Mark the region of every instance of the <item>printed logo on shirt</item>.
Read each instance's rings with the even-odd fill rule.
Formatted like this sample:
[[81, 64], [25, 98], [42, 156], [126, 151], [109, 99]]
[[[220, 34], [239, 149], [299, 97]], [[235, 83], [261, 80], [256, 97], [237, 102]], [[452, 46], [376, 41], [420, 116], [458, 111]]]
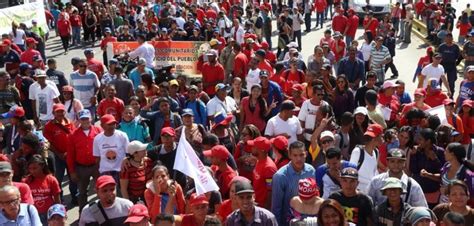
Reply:
[[105, 155], [108, 161], [113, 162], [115, 162], [117, 158], [117, 154], [115, 150], [107, 150]]
[[348, 221], [357, 224], [358, 222], [358, 220], [359, 208], [351, 207], [343, 207], [346, 218]]

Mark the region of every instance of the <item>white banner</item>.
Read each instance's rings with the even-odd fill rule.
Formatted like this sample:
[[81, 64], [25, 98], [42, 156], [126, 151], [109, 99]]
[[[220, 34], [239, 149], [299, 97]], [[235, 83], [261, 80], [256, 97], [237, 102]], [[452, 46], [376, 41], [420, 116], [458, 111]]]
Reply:
[[446, 125], [448, 125], [447, 117], [446, 116], [446, 112], [444, 106], [445, 105], [440, 105], [433, 108], [426, 110], [425, 112], [430, 114], [431, 115], [437, 115], [440, 120], [441, 124]]
[[220, 189], [204, 165], [198, 157], [192, 147], [186, 139], [185, 132], [185, 128], [183, 128], [181, 136], [178, 144], [176, 156], [175, 161], [173, 168], [175, 170], [177, 170], [190, 177], [193, 178], [196, 190], [197, 195], [200, 195], [210, 191], [216, 191]]
[[32, 27], [32, 20], [34, 19], [38, 22], [38, 26], [41, 26], [45, 32], [49, 30], [46, 21], [44, 6], [42, 1], [36, 1], [38, 2], [33, 2], [21, 5], [0, 9], [0, 34], [7, 34], [11, 32], [12, 28], [12, 22], [14, 21], [18, 23], [25, 23], [28, 27]]

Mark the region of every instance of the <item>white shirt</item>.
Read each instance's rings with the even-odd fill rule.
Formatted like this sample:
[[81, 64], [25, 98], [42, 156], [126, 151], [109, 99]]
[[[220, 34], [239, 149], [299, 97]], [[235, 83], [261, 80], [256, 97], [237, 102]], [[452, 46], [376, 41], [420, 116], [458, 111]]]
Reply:
[[368, 192], [368, 188], [369, 184], [373, 177], [374, 177], [379, 174], [378, 173], [377, 166], [377, 162], [378, 160], [374, 150], [372, 155], [370, 155], [364, 150], [359, 149], [361, 148], [356, 147], [352, 152], [350, 160], [350, 162], [356, 164], [357, 166], [359, 159], [360, 155], [360, 151], [364, 151], [364, 159], [361, 166], [358, 170], [358, 179], [359, 183], [358, 187], [359, 191], [365, 194], [369, 193]]
[[423, 68], [421, 72], [422, 76], [424, 76], [423, 88], [426, 88], [429, 80], [433, 78], [434, 78], [439, 81], [439, 80], [443, 74], [444, 76], [445, 72], [444, 67], [440, 64], [437, 65], [437, 67], [434, 67], [431, 63]]
[[56, 85], [47, 83], [45, 87], [43, 88], [36, 82], [30, 86], [29, 91], [29, 99], [36, 102], [36, 109], [37, 115], [39, 119], [45, 121], [52, 120], [54, 117], [52, 113], [52, 110], [54, 103], [53, 99], [58, 98], [60, 94], [57, 89]]
[[275, 136], [286, 133], [291, 137], [288, 140], [288, 144], [290, 144], [296, 141], [297, 141], [297, 135], [302, 134], [303, 131], [300, 123], [297, 117], [293, 116], [286, 121], [282, 120], [279, 114], [270, 119], [267, 123], [267, 124], [264, 135], [269, 136]]
[[16, 32], [16, 37], [13, 33], [13, 31], [10, 32], [10, 36], [11, 36], [13, 40], [12, 39], [13, 43], [14, 43], [18, 45], [25, 45], [25, 40], [22, 38], [25, 36], [25, 32], [21, 29], [17, 29]]
[[126, 149], [128, 145], [129, 141], [128, 136], [123, 132], [116, 129], [112, 136], [108, 137], [104, 135], [104, 132], [102, 132], [95, 137], [93, 143], [93, 157], [100, 157], [99, 168], [99, 172], [102, 173], [110, 171], [114, 171], [119, 172], [121, 168], [121, 164], [123, 159], [126, 155]]
[[232, 22], [226, 17], [219, 19], [218, 22], [219, 34], [223, 28], [224, 30], [223, 36], [226, 38], [231, 36], [231, 33], [226, 32], [226, 27], [228, 28], [232, 26]]
[[363, 58], [364, 61], [368, 61], [370, 57], [372, 46], [371, 44], [367, 44], [366, 42], [363, 42], [361, 46], [360, 51], [362, 52]]
[[227, 95], [225, 99], [226, 100], [222, 101], [216, 96], [214, 96], [207, 104], [207, 110], [208, 116], [212, 116], [219, 112], [223, 112], [227, 114], [230, 114], [237, 109], [237, 105], [235, 101], [232, 97], [228, 96]]
[[184, 25], [186, 22], [184, 18], [180, 16], [181, 17], [176, 17], [175, 20], [179, 28], [184, 29]]
[[240, 25], [237, 30], [237, 32], [234, 25], [231, 29], [231, 34], [233, 38], [234, 36], [235, 41], [239, 44], [243, 44], [244, 42], [244, 30]]
[[251, 92], [251, 87], [254, 85], [260, 84], [260, 77], [259, 79], [260, 69], [258, 68], [254, 69], [256, 70], [250, 69], [246, 77], [245, 78], [247, 85], [247, 87], [246, 85], [248, 91]]
[[293, 23], [292, 26], [293, 31], [300, 31], [301, 29], [301, 25], [300, 21], [303, 21], [303, 17], [299, 12], [296, 16], [295, 14], [292, 16], [291, 17]]
[[[310, 99], [304, 101], [302, 105], [298, 115], [298, 119], [303, 122], [304, 122], [304, 126], [305, 125], [303, 129], [315, 129], [316, 119], [316, 113], [321, 105], [323, 104], [327, 104], [327, 102], [323, 101], [321, 101], [320, 105], [317, 106], [312, 104]], [[307, 141], [310, 141], [312, 133], [304, 133], [304, 136]]]
[[147, 42], [145, 42], [136, 49], [128, 53], [131, 58], [141, 57], [145, 59], [146, 61], [146, 66], [150, 68], [154, 68], [155, 62], [154, 63], [155, 53], [155, 49], [152, 45]]

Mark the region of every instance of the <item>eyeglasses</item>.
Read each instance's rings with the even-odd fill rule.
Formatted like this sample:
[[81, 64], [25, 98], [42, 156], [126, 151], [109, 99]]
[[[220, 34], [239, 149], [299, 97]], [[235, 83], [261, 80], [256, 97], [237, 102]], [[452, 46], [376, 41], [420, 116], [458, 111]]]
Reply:
[[333, 142], [333, 140], [324, 140], [320, 142], [323, 144], [325, 144]]
[[0, 201], [0, 205], [9, 205], [14, 206], [12, 205], [17, 205], [20, 199], [18, 198], [15, 199], [7, 201]]

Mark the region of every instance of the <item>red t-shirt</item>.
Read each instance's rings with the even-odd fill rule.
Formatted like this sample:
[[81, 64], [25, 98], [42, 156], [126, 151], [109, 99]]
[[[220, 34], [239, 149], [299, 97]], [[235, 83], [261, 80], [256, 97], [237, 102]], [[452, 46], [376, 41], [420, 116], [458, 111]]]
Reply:
[[206, 15], [207, 19], [212, 19], [216, 20], [217, 16], [217, 14], [213, 9], [210, 8], [206, 11]]
[[237, 174], [231, 167], [227, 165], [227, 168], [222, 171], [218, 170], [219, 169], [215, 166], [211, 167], [215, 173], [215, 176], [217, 180], [217, 183], [220, 189], [220, 193], [221, 193], [223, 199], [225, 199], [229, 198], [230, 183], [233, 178], [237, 176]]
[[58, 181], [53, 175], [49, 174], [42, 178], [34, 178], [30, 176], [23, 179], [24, 183], [28, 184], [31, 190], [34, 202], [34, 204], [38, 211], [38, 213], [42, 214], [47, 213], [48, 209], [54, 204], [53, 196], [60, 194], [61, 190]]
[[34, 204], [34, 202], [32, 194], [30, 188], [26, 183], [18, 182], [13, 182], [13, 186], [17, 187], [20, 192], [21, 203]]
[[246, 55], [241, 52], [237, 54], [234, 59], [234, 64], [233, 75], [242, 79], [243, 79], [246, 77], [248, 70], [248, 65], [249, 61]]
[[214, 95], [215, 93], [215, 85], [220, 82], [224, 81], [225, 78], [224, 73], [224, 69], [222, 65], [218, 63], [214, 64], [216, 65], [211, 65], [207, 62], [203, 64], [202, 69], [202, 77], [203, 83], [217, 83], [212, 85], [208, 85], [204, 87], [204, 91], [209, 95]]
[[345, 54], [345, 49], [346, 45], [342, 38], [338, 41], [338, 44], [341, 49], [342, 50], [338, 51], [336, 49], [336, 41], [331, 44], [330, 43], [330, 48], [333, 52], [335, 54], [335, 58], [336, 62], [340, 60]]
[[117, 42], [117, 38], [112, 36], [110, 37], [103, 37], [105, 38], [101, 40], [100, 47], [102, 48], [106, 47], [107, 43], [110, 42]]
[[115, 96], [113, 100], [108, 99], [108, 98], [101, 100], [101, 101], [98, 106], [97, 113], [100, 117], [106, 114], [110, 114], [114, 116], [117, 121], [121, 121], [121, 115], [124, 109], [124, 102], [120, 99], [116, 97]]
[[276, 64], [277, 58], [276, 59], [276, 54], [272, 51], [266, 51], [265, 59], [269, 61], [268, 62], [272, 64]]
[[80, 15], [71, 15], [70, 18], [71, 26], [75, 27], [82, 26], [82, 22], [81, 17]]
[[370, 21], [372, 21], [369, 25], [369, 19], [370, 18], [366, 17], [363, 22], [364, 28], [367, 24], [368, 25], [367, 29], [364, 30], [367, 30], [365, 31], [370, 30], [374, 38], [375, 37], [377, 36], [376, 28], [377, 29], [379, 23], [377, 19], [373, 18]]
[[343, 15], [338, 15], [334, 17], [333, 16], [332, 27], [334, 32], [337, 31], [344, 33], [345, 29], [347, 25], [348, 19]]
[[[28, 49], [22, 53], [20, 57], [21, 62], [22, 62], [29, 63], [27, 64], [33, 65], [33, 57], [36, 56], [41, 56], [40, 52], [34, 49]], [[44, 66], [44, 63], [43, 64]]]
[[268, 71], [270, 76], [272, 76], [274, 74], [273, 67], [271, 65], [267, 60], [263, 60], [263, 61], [258, 63], [257, 68], [261, 70], [266, 70]]
[[204, 20], [206, 15], [205, 13], [202, 9], [198, 8], [197, 10], [196, 8], [196, 14], [197, 20], [201, 23], [199, 24], [204, 24]]
[[68, 20], [62, 19], [64, 20], [58, 20], [57, 24], [59, 35], [62, 37], [70, 36], [71, 34], [71, 22]]
[[57, 120], [52, 120], [47, 123], [44, 127], [43, 132], [44, 137], [48, 140], [50, 144], [54, 149], [54, 150], [58, 152], [65, 153], [67, 152], [67, 148], [70, 143], [69, 142], [69, 138], [70, 136], [74, 131], [76, 129], [73, 123], [72, 123], [68, 120], [68, 124], [61, 124], [57, 122], [55, 121]]
[[436, 91], [438, 92], [433, 92], [427, 95], [424, 101], [427, 104], [431, 107], [436, 107], [443, 104], [443, 101], [446, 99], [448, 99], [448, 96], [444, 93], [440, 91]]
[[275, 74], [274, 75], [269, 77], [269, 80], [276, 82], [280, 87], [285, 87], [285, 82], [286, 82], [284, 78], [281, 77], [283, 72], [284, 71], [279, 72], [281, 73]]
[[304, 80], [305, 75], [303, 71], [299, 70], [295, 72], [293, 72], [289, 69], [288, 69], [284, 72], [283, 73], [283, 78], [285, 82], [284, 90], [287, 95], [291, 96], [293, 84], [301, 84], [305, 81]]
[[94, 58], [89, 58], [91, 59], [87, 59], [87, 61], [88, 69], [92, 71], [97, 74], [97, 75], [100, 81], [101, 78], [104, 73], [104, 64], [98, 60]]
[[355, 38], [355, 36], [359, 23], [359, 17], [356, 15], [354, 15], [350, 17], [349, 16], [347, 26], [349, 26], [348, 31], [347, 29], [346, 35], [350, 37]]
[[194, 214], [185, 214], [181, 215], [182, 219], [181, 226], [194, 226], [198, 225], [194, 217]]
[[219, 217], [222, 222], [226, 222], [225, 221], [229, 215], [233, 212], [232, 207], [232, 201], [229, 199], [227, 199], [222, 202], [219, 208], [216, 213], [218, 217]]
[[315, 11], [318, 13], [323, 13], [325, 10], [327, 6], [327, 4], [326, 0], [316, 0], [314, 4]]
[[271, 158], [267, 156], [266, 160], [261, 160], [257, 161], [254, 171], [254, 176], [253, 185], [255, 192], [255, 200], [259, 206], [264, 207], [268, 192], [271, 191], [272, 177], [276, 173], [277, 169], [275, 164]]

